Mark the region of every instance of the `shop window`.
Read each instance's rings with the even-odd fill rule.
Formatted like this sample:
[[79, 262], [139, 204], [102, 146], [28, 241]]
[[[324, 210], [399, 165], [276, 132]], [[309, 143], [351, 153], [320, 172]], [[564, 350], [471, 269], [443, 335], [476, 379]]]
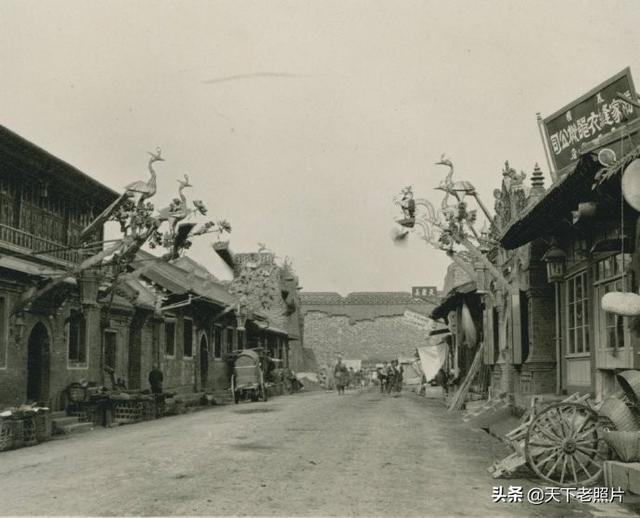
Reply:
[[175, 321], [165, 321], [164, 327], [165, 331], [165, 356], [175, 357], [175, 338], [176, 328]]
[[7, 364], [8, 344], [8, 324], [7, 305], [5, 297], [0, 297], [0, 369], [6, 368]]
[[566, 282], [567, 320], [567, 346], [566, 353], [569, 355], [582, 354], [588, 353], [590, 349], [588, 300], [586, 271], [569, 278]]
[[189, 358], [193, 357], [193, 321], [189, 319], [183, 319], [183, 356]]
[[214, 326], [214, 357], [219, 359], [222, 355], [222, 328], [218, 326]]
[[596, 281], [605, 281], [605, 280], [623, 275], [625, 269], [627, 269], [631, 262], [632, 258], [631, 254], [616, 254], [618, 255], [613, 255], [597, 262], [595, 269], [595, 273]]
[[87, 353], [86, 349], [86, 322], [82, 312], [75, 310], [71, 310], [70, 316], [68, 322], [68, 359], [71, 364], [86, 364]]
[[113, 330], [105, 330], [104, 335], [104, 363], [105, 367], [115, 370], [116, 369], [117, 347], [117, 332]]
[[[621, 348], [625, 346], [624, 339], [624, 317], [607, 311], [608, 312], [604, 312], [605, 324], [605, 348]], [[619, 292], [623, 292], [622, 279], [605, 283], [603, 286], [605, 294], [612, 291]]]

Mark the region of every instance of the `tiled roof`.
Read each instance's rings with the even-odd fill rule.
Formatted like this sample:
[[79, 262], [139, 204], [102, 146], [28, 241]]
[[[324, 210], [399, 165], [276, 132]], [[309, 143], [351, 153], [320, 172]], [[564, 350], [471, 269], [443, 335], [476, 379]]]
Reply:
[[190, 292], [224, 306], [235, 303], [236, 300], [234, 296], [230, 294], [225, 286], [211, 278], [204, 280], [200, 277], [195, 275], [195, 272], [187, 271], [152, 255], [146, 252], [140, 251], [136, 258], [142, 266], [147, 266], [143, 272], [142, 276], [170, 291], [177, 294], [181, 294]]
[[333, 292], [303, 292], [300, 293], [301, 299], [303, 305], [309, 305], [326, 304], [330, 305], [339, 304], [355, 304], [360, 305], [417, 304], [424, 303], [423, 299], [414, 298], [410, 292], [355, 292], [349, 293], [346, 297], [342, 297], [339, 293]]
[[354, 292], [347, 295], [345, 299], [345, 304], [403, 304], [420, 302], [420, 300], [414, 298], [410, 292]]
[[451, 263], [448, 267], [444, 283], [444, 294], [447, 295], [456, 288], [475, 281], [477, 279], [472, 278], [462, 267], [455, 263]]
[[344, 297], [334, 292], [301, 292], [302, 312], [316, 311], [336, 316], [347, 316], [351, 322], [366, 320], [372, 320], [376, 318], [400, 316], [408, 309], [422, 314], [426, 316], [430, 314], [436, 304], [435, 300], [431, 302], [415, 298], [408, 292], [353, 292]]
[[344, 299], [339, 293], [335, 292], [306, 292], [302, 291], [300, 294], [301, 303], [304, 305], [307, 304], [338, 304], [342, 303]]
[[205, 266], [198, 262], [187, 256], [182, 256], [171, 263], [175, 266], [183, 270], [189, 272], [193, 272], [197, 276], [206, 279], [218, 280]]
[[38, 175], [51, 177], [61, 184], [83, 192], [88, 196], [100, 199], [105, 203], [110, 203], [116, 199], [119, 193], [101, 183], [82, 171], [33, 143], [4, 126], [0, 125], [0, 147], [4, 150], [9, 150], [17, 153], [19, 158], [23, 157], [31, 162], [36, 162], [42, 166], [35, 171]]

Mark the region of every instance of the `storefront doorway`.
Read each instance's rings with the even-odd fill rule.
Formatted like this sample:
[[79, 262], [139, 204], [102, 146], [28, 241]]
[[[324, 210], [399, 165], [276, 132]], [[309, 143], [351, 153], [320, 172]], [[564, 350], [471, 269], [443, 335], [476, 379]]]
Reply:
[[200, 342], [200, 383], [200, 390], [205, 390], [207, 387], [208, 378], [209, 358], [208, 344], [207, 339], [205, 334], [202, 334]]
[[37, 402], [44, 405], [48, 405], [49, 393], [50, 349], [50, 343], [49, 334], [44, 324], [38, 322], [31, 331], [28, 342], [27, 375], [27, 400]]

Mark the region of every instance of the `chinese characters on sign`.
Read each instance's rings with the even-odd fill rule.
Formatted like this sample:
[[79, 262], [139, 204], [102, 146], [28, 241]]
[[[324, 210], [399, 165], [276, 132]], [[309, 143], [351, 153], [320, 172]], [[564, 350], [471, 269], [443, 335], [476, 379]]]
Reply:
[[619, 97], [618, 92], [630, 99], [636, 100], [636, 95], [630, 71], [626, 69], [587, 94], [544, 120], [550, 151], [556, 170], [562, 169], [579, 158], [579, 153], [581, 145], [609, 132], [634, 119], [638, 116], [634, 107]]
[[616, 488], [612, 487], [581, 487], [577, 488], [567, 487], [534, 487], [525, 492], [522, 486], [493, 487], [492, 494], [492, 503], [527, 503], [537, 505], [548, 503], [569, 503], [571, 500], [583, 503], [623, 503], [624, 492], [620, 487]]
[[433, 297], [437, 296], [437, 288], [434, 286], [413, 286], [412, 289], [412, 296], [416, 298], [425, 297]]

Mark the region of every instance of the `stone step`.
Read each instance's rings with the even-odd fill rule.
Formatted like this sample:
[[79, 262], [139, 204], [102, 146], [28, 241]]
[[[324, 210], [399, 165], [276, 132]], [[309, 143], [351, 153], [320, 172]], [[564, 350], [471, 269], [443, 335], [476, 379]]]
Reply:
[[228, 404], [233, 402], [233, 398], [229, 390], [224, 392], [216, 392], [206, 395], [214, 397], [215, 404], [220, 405]]
[[52, 420], [60, 418], [64, 418], [67, 417], [66, 411], [63, 410], [61, 411], [50, 412], [50, 416]]
[[65, 433], [65, 427], [79, 423], [79, 419], [77, 417], [67, 416], [63, 416], [65, 417], [60, 417], [52, 419], [52, 430], [54, 434], [60, 434]]
[[92, 431], [94, 427], [93, 423], [78, 422], [76, 423], [70, 424], [63, 427], [63, 434], [71, 434], [82, 433]]

